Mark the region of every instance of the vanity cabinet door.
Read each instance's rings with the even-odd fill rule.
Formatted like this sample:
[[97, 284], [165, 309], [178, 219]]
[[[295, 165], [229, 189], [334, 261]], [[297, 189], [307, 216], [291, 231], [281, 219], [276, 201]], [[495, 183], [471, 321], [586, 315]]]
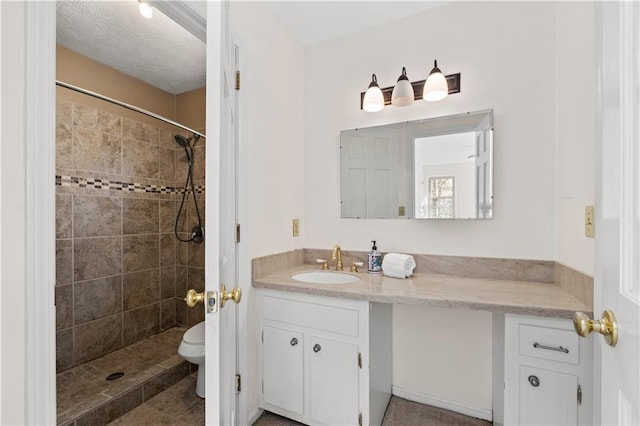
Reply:
[[556, 318], [546, 318], [506, 314], [504, 318], [504, 336], [499, 335], [501, 317], [495, 316], [494, 341], [500, 344], [494, 349], [496, 354], [500, 353], [500, 346], [504, 343], [504, 371], [494, 373], [494, 425], [580, 425], [589, 426], [595, 424], [593, 417], [593, 340], [578, 338], [573, 329], [572, 320]]
[[273, 327], [265, 326], [263, 330], [263, 394], [264, 402], [284, 409], [294, 413], [302, 415], [304, 406], [303, 389], [304, 377], [303, 365], [304, 349], [304, 334]]
[[578, 377], [574, 375], [522, 365], [520, 369], [520, 412], [519, 425], [576, 425], [578, 421], [578, 403], [577, 399]]
[[357, 344], [342, 342], [313, 336], [310, 341], [310, 379], [311, 417], [314, 421], [330, 425], [349, 425], [358, 424], [359, 408], [359, 369], [358, 360], [359, 350]]

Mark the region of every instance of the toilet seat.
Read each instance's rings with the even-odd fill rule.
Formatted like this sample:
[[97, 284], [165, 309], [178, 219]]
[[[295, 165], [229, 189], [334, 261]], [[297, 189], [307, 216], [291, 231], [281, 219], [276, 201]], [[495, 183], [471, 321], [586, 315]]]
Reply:
[[186, 343], [196, 345], [203, 345], [205, 341], [205, 323], [206, 322], [202, 321], [189, 329], [183, 336], [183, 341]]

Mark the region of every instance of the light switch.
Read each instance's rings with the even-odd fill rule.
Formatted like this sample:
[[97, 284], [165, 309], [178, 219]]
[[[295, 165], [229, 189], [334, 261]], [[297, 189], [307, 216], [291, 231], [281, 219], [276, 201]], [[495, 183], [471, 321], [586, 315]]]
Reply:
[[594, 238], [594, 206], [586, 206], [585, 209], [585, 236], [590, 238]]
[[293, 237], [299, 237], [300, 233], [300, 225], [299, 220], [298, 218], [294, 218], [293, 221], [292, 231]]

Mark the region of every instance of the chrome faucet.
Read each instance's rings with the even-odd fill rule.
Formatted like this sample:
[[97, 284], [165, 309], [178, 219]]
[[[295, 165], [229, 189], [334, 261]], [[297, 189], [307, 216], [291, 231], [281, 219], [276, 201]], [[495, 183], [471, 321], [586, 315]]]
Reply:
[[332, 260], [336, 262], [336, 266], [335, 270], [338, 271], [343, 271], [343, 267], [342, 258], [341, 248], [337, 245], [333, 248], [332, 259]]

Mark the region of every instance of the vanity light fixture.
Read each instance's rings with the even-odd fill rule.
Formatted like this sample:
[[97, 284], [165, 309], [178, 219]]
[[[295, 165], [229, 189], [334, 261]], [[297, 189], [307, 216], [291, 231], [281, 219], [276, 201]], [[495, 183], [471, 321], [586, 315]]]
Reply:
[[375, 74], [372, 74], [372, 80], [363, 98], [362, 103], [362, 107], [365, 111], [370, 112], [377, 112], [383, 109], [385, 104], [385, 100], [382, 92], [380, 88], [377, 83], [377, 78]]
[[449, 90], [446, 78], [438, 67], [437, 64], [437, 60], [434, 60], [434, 67], [431, 71], [425, 83], [423, 99], [430, 102], [442, 100], [448, 96]]
[[[438, 101], [443, 99], [450, 94], [460, 93], [461, 73], [444, 75], [438, 67], [435, 59], [434, 66], [426, 80], [411, 82], [410, 83], [406, 75], [406, 68], [403, 67], [402, 72], [395, 86], [386, 87], [381, 89], [378, 85], [375, 74], [372, 75], [372, 81], [367, 91], [360, 94], [361, 108], [368, 112], [377, 112], [382, 110], [385, 105], [404, 106], [412, 104], [414, 100]], [[413, 93], [411, 94], [409, 86]]]
[[139, 11], [142, 16], [150, 20], [153, 16], [153, 7], [146, 2], [144, 1], [138, 0], [139, 4]]
[[406, 106], [411, 104], [414, 102], [415, 96], [413, 88], [406, 74], [406, 69], [404, 66], [402, 69], [402, 73], [398, 79], [396, 84], [393, 89], [392, 94], [391, 101], [392, 105], [397, 106]]

